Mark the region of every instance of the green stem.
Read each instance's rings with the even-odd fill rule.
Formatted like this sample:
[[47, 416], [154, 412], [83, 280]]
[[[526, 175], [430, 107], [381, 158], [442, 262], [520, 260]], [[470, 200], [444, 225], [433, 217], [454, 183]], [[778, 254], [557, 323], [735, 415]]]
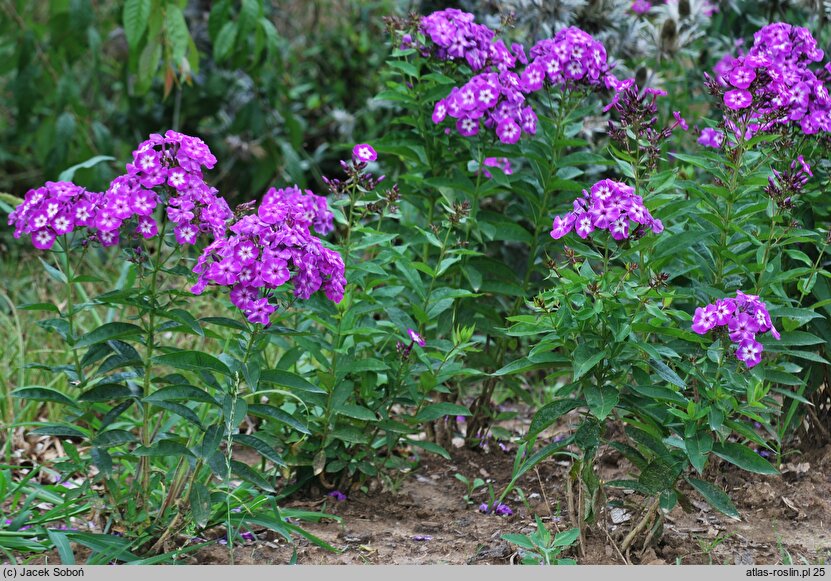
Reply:
[[[164, 262], [161, 260], [163, 249], [165, 232], [167, 221], [163, 221], [162, 229], [159, 234], [159, 243], [158, 252], [155, 258], [149, 287], [147, 291], [148, 305], [149, 309], [145, 340], [145, 356], [143, 360], [144, 373], [143, 382], [143, 397], [147, 398], [150, 394], [152, 385], [152, 359], [154, 354], [155, 342], [158, 275]], [[140, 461], [140, 496], [141, 506], [145, 506], [149, 492], [150, 470], [150, 463], [147, 456], [141, 456]], [[141, 429], [141, 440], [143, 446], [150, 447], [153, 435], [151, 428], [151, 419], [150, 404], [143, 402], [142, 407], [143, 419]]]

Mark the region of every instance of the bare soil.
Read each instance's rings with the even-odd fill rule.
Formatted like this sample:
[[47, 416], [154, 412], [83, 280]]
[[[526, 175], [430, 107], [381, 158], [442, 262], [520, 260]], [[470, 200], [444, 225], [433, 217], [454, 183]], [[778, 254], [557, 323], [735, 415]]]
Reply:
[[[234, 564], [288, 564], [294, 557], [299, 564], [514, 564], [521, 561], [516, 548], [500, 538], [506, 533], [533, 533], [537, 514], [552, 532], [571, 528], [566, 508], [566, 478], [570, 465], [566, 458], [550, 458], [517, 482], [526, 501], [513, 492], [505, 501], [514, 510], [511, 516], [486, 515], [478, 511], [479, 504], [488, 500], [486, 489], [478, 489], [469, 503], [465, 501], [466, 487], [454, 476], [459, 473], [472, 481], [476, 477], [491, 483], [497, 494], [510, 480], [516, 449], [494, 444], [478, 450], [465, 449], [457, 439], [451, 451], [452, 461], [426, 454], [416, 470], [399, 478], [394, 490], [346, 490], [347, 500], [340, 502], [321, 494], [315, 498], [298, 498], [283, 502], [282, 506], [329, 513], [341, 518], [297, 524], [335, 547], [339, 552], [328, 551], [300, 538], [294, 546], [268, 530], [253, 530], [255, 537], [234, 548]], [[638, 494], [610, 488], [608, 500], [624, 507], [621, 511], [605, 511], [600, 522], [586, 530], [583, 551], [574, 546], [562, 555], [576, 558], [579, 564], [831, 564], [831, 445], [792, 456], [777, 477], [746, 473], [713, 457], [705, 478], [728, 492], [741, 513], [740, 521], [720, 514], [689, 489], [687, 512], [679, 505], [664, 516], [663, 535], [646, 540], [642, 536], [627, 552], [620, 551], [621, 542], [649, 503]], [[631, 465], [612, 449], [601, 449], [597, 475], [604, 481], [632, 477]], [[180, 559], [186, 564], [227, 564], [231, 561], [228, 548], [215, 540]], [[566, 421], [540, 436], [548, 440], [571, 430]], [[524, 434], [528, 419], [519, 419], [507, 429]], [[29, 563], [59, 562], [55, 554], [44, 554]], [[84, 562], [82, 547], [77, 562]]]
[[[336, 547], [341, 552], [331, 553], [301, 539], [295, 560], [301, 564], [510, 564], [520, 562], [515, 547], [500, 539], [505, 533], [528, 533], [534, 530], [534, 513], [539, 514], [552, 531], [570, 528], [566, 512], [565, 478], [569, 464], [552, 458], [519, 482], [528, 502], [527, 507], [513, 494], [509, 502], [515, 513], [508, 517], [481, 514], [477, 504], [487, 500], [483, 492], [475, 496], [476, 502], [469, 506], [463, 499], [467, 488], [454, 477], [455, 473], [492, 480], [497, 491], [509, 481], [514, 455], [496, 448], [486, 451], [454, 449], [452, 462], [429, 456], [396, 492], [381, 492], [370, 496], [351, 490], [343, 503], [327, 499], [292, 501], [289, 506], [330, 512], [343, 518], [342, 522], [303, 523], [305, 529]], [[598, 525], [587, 530], [584, 556], [580, 556], [576, 547], [568, 552], [582, 564], [780, 564], [785, 562], [817, 564], [831, 562], [831, 445], [796, 458], [784, 467], [782, 475], [766, 477], [745, 473], [725, 464], [709, 478], [728, 491], [743, 516], [739, 522], [722, 515], [691, 494], [692, 512], [685, 512], [679, 505], [665, 516], [664, 535], [644, 547], [637, 543], [625, 557], [619, 550], [620, 541], [640, 515], [625, 513], [615, 515], [616, 525], [608, 514], [604, 530]], [[235, 562], [242, 564], [288, 564], [295, 548], [263, 530], [256, 540], [235, 549]], [[228, 564], [228, 548], [217, 544], [193, 554], [185, 561], [194, 564]], [[600, 465], [601, 479], [625, 477], [627, 466], [613, 453], [606, 452]], [[628, 500], [631, 506], [645, 505], [641, 497], [621, 493], [619, 500]]]

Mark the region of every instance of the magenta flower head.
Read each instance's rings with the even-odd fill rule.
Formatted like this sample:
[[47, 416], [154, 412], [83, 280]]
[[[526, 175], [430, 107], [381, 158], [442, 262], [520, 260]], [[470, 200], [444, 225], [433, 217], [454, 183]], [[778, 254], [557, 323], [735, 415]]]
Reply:
[[755, 295], [749, 295], [737, 290], [736, 298], [725, 298], [703, 307], [698, 307], [693, 318], [692, 330], [697, 333], [703, 335], [718, 327], [725, 327], [730, 340], [736, 345], [736, 358], [745, 363], [748, 368], [755, 366], [761, 361], [763, 346], [756, 339], [757, 334], [769, 331], [776, 341], [780, 339], [780, 335], [773, 325], [766, 305]]
[[655, 233], [660, 233], [663, 229], [662, 223], [651, 215], [644, 205], [642, 197], [635, 194], [633, 188], [621, 182], [607, 179], [594, 184], [589, 192], [583, 191], [583, 197], [575, 200], [572, 212], [554, 218], [551, 234], [552, 238], [558, 239], [563, 237], [573, 230], [584, 240], [596, 229], [608, 230], [614, 240], [621, 241], [627, 239], [636, 231], [642, 232], [646, 228], [650, 228]]
[[744, 109], [750, 106], [753, 100], [752, 94], [748, 90], [742, 89], [734, 89], [725, 93], [723, 99], [726, 106], [731, 109], [736, 110]]
[[698, 143], [706, 147], [710, 147], [718, 149], [721, 147], [724, 139], [724, 132], [711, 128], [703, 128], [701, 132]]
[[494, 514], [500, 516], [513, 516], [513, 511], [508, 505], [501, 503], [496, 503], [493, 508], [489, 507], [488, 503], [482, 503], [479, 507], [479, 511], [488, 514]]
[[418, 333], [414, 330], [408, 328], [407, 332], [412, 341], [422, 347], [426, 345], [425, 339]]
[[647, 0], [635, 0], [631, 6], [631, 10], [637, 14], [644, 14], [650, 11], [652, 7], [651, 1]]
[[352, 155], [355, 161], [363, 163], [368, 163], [377, 160], [377, 153], [371, 145], [367, 144], [358, 144], [353, 148]]
[[29, 235], [35, 248], [46, 250], [52, 247], [56, 238], [70, 233], [77, 229], [85, 229], [94, 233], [97, 209], [100, 204], [101, 194], [88, 192], [83, 188], [70, 182], [47, 182], [44, 186], [27, 192], [22, 203], [13, 210], [8, 219], [8, 224], [14, 226], [14, 238], [20, 238], [24, 233]]
[[314, 198], [299, 193], [287, 195], [284, 190], [270, 190], [255, 214], [244, 215], [230, 226], [230, 233], [218, 238], [204, 249], [193, 270], [199, 277], [191, 291], [198, 295], [210, 284], [230, 287], [231, 302], [244, 313], [249, 321], [256, 324], [269, 325], [280, 291], [286, 291], [286, 284], [291, 282], [295, 297], [305, 300], [321, 288], [328, 299], [336, 303], [342, 300], [346, 283], [344, 275], [344, 263], [339, 253], [323, 246], [320, 240], [311, 234], [309, 229], [318, 214], [310, 211], [309, 202], [318, 210]]

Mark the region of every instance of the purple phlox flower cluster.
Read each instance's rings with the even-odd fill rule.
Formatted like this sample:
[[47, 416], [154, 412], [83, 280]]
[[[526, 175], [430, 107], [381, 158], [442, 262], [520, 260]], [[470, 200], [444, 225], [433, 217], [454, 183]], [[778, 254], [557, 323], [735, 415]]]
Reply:
[[[509, 159], [504, 157], [488, 157], [483, 160], [483, 166], [488, 167], [495, 167], [501, 170], [506, 175], [510, 175], [513, 173], [511, 163]], [[483, 175], [490, 180], [493, 176], [487, 169], [483, 169]]]
[[481, 120], [487, 128], [493, 128], [502, 143], [516, 143], [523, 133], [535, 135], [537, 128], [537, 117], [532, 108], [526, 104], [526, 98], [520, 86], [520, 78], [516, 73], [508, 71], [497, 73], [492, 72], [477, 74], [461, 87], [454, 87], [449, 95], [435, 104], [432, 119], [434, 123], [439, 124], [448, 116], [456, 120], [456, 127], [460, 135], [468, 137], [478, 134]]
[[263, 206], [274, 207], [276, 212], [281, 212], [280, 207], [286, 206], [301, 209], [303, 213], [296, 213], [295, 217], [303, 219], [302, 224], [308, 227], [313, 227], [317, 234], [326, 235], [334, 230], [334, 220], [325, 197], [316, 195], [310, 190], [302, 191], [296, 186], [278, 189], [270, 188], [263, 197]]
[[500, 516], [513, 516], [513, 511], [508, 505], [501, 503], [495, 503], [495, 506], [493, 508], [489, 507], [488, 503], [483, 502], [479, 507], [479, 511], [488, 514], [494, 514]]
[[[808, 29], [784, 23], [774, 23], [764, 27], [754, 34], [754, 44], [745, 55], [724, 57], [715, 68], [717, 79], [710, 87], [712, 93], [723, 93], [722, 99], [726, 108], [746, 117], [746, 125], [749, 130], [744, 137], [748, 138], [758, 131], [767, 131], [777, 124], [796, 124], [805, 135], [831, 130], [831, 98], [825, 83], [831, 79], [831, 64], [814, 71], [809, 67], [822, 61], [824, 54]], [[742, 131], [728, 125], [734, 134], [740, 135]]]
[[[46, 182], [45, 185], [27, 192], [22, 203], [11, 212], [7, 223], [14, 226], [14, 237], [18, 238], [24, 234], [29, 234], [34, 246], [39, 249], [48, 249], [52, 247], [57, 236], [65, 235], [77, 229], [84, 228], [94, 230], [97, 209], [101, 202], [101, 194], [90, 192], [70, 182]], [[106, 235], [101, 243], [109, 242]]]
[[347, 495], [342, 492], [338, 490], [333, 490], [326, 495], [332, 498], [338, 502], [342, 502], [347, 500]]
[[781, 210], [789, 209], [794, 206], [794, 197], [800, 193], [804, 188], [808, 181], [813, 175], [810, 164], [809, 165], [800, 154], [791, 164], [789, 168], [782, 172], [772, 169], [773, 175], [769, 177], [765, 191]]
[[637, 14], [644, 14], [648, 12], [652, 7], [652, 3], [648, 0], [635, 0], [631, 6], [631, 10]]
[[[474, 15], [457, 9], [450, 8], [432, 13], [421, 20], [420, 31], [432, 42], [432, 46], [420, 47], [423, 54], [432, 56], [440, 60], [452, 60], [464, 59], [473, 71], [478, 71], [490, 66], [495, 66], [500, 70], [507, 70], [513, 68], [517, 61], [526, 62], [524, 50], [520, 44], [512, 44], [513, 53], [508, 49], [503, 40], [494, 38], [496, 33], [485, 25], [474, 23]], [[402, 45], [411, 45], [412, 37], [403, 39]]]
[[[164, 201], [167, 219], [175, 224], [174, 233], [178, 244], [195, 244], [200, 233], [209, 233], [215, 237], [224, 235], [227, 220], [231, 219], [232, 213], [227, 203], [214, 188], [205, 183], [201, 168], [212, 169], [217, 162], [207, 145], [201, 139], [170, 130], [163, 135], [153, 134], [133, 152], [133, 162], [127, 165], [127, 174], [114, 180], [105, 195], [105, 204], [97, 219], [98, 228], [105, 231], [116, 231], [124, 221], [135, 215], [138, 223], [136, 232], [146, 238], [153, 238], [158, 232], [158, 227], [152, 216], [157, 202]], [[161, 200], [153, 188], [169, 186], [170, 195], [166, 200]]]
[[696, 308], [691, 329], [696, 333], [702, 335], [717, 327], [725, 327], [730, 339], [736, 346], [736, 357], [750, 368], [759, 364], [764, 347], [755, 339], [758, 333], [770, 332], [775, 339], [780, 340], [780, 335], [773, 325], [765, 303], [756, 296], [737, 291], [736, 298], [723, 298], [704, 307]]
[[[90, 237], [105, 246], [118, 244], [121, 227], [130, 220], [136, 221], [135, 234], [150, 239], [159, 233], [159, 225], [154, 217], [158, 205], [163, 204], [168, 219], [175, 224], [174, 233], [179, 244], [194, 244], [198, 235], [204, 231], [218, 237], [224, 233], [226, 222], [232, 214], [227, 204], [217, 191], [204, 182], [201, 169], [214, 167], [216, 159], [201, 139], [169, 130], [164, 136], [153, 134], [133, 152], [133, 161], [126, 166], [127, 173], [116, 178], [103, 194], [92, 193], [68, 182], [50, 183], [27, 194], [24, 204], [10, 216], [10, 223], [16, 223], [16, 237], [24, 232], [31, 233], [36, 247], [44, 249], [51, 247], [56, 236], [68, 233], [81, 226], [90, 231]], [[41, 205], [49, 220], [45, 223], [40, 215]]]
[[307, 299], [321, 287], [328, 299], [337, 302], [342, 300], [345, 286], [344, 263], [339, 253], [325, 247], [310, 232], [305, 208], [301, 205], [289, 205], [283, 198], [271, 199], [260, 204], [257, 213], [243, 216], [232, 225], [227, 236], [220, 237], [206, 247], [193, 270], [199, 277], [191, 292], [199, 295], [209, 283], [230, 287], [230, 298], [233, 304], [242, 311], [250, 322], [268, 325], [270, 316], [276, 309], [272, 301], [278, 288], [291, 281], [297, 298]]
[[710, 147], [720, 149], [724, 140], [724, 134], [721, 130], [710, 128], [704, 128], [700, 130], [700, 135], [697, 141], [700, 144], [706, 147]]
[[[590, 192], [583, 190], [583, 197], [576, 199], [573, 204], [573, 211], [554, 218], [551, 236], [555, 239], [560, 239], [573, 230], [583, 239], [587, 238], [595, 229], [608, 230], [615, 240], [621, 241], [631, 236], [638, 238], [645, 232], [645, 228], [651, 228], [654, 233], [663, 232], [663, 223], [653, 217], [643, 203], [642, 197], [635, 194], [634, 189], [624, 183], [606, 179], [593, 185]], [[635, 224], [633, 229], [631, 223]]]
[[568, 27], [556, 33], [553, 38], [539, 41], [530, 51], [531, 62], [522, 73], [521, 82], [524, 91], [528, 93], [540, 90], [546, 80], [554, 86], [568, 88], [579, 86], [600, 87], [611, 68], [608, 62], [605, 47], [586, 32], [576, 27]]

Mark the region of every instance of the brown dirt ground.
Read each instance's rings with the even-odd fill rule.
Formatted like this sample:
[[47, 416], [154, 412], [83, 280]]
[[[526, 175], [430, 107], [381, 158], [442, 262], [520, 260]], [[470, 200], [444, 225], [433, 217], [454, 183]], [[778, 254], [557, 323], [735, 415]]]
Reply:
[[[333, 554], [300, 538], [296, 547], [298, 564], [510, 564], [520, 562], [515, 547], [500, 539], [503, 534], [533, 532], [536, 513], [552, 531], [570, 528], [566, 511], [565, 479], [570, 465], [564, 458], [547, 459], [518, 482], [528, 501], [525, 505], [514, 492], [505, 500], [515, 511], [508, 517], [481, 514], [476, 507], [488, 497], [483, 488], [474, 494], [472, 506], [464, 502], [465, 487], [454, 474], [491, 481], [497, 494], [510, 479], [515, 450], [491, 446], [483, 451], [454, 447], [451, 461], [426, 455], [416, 470], [402, 479], [397, 489], [366, 494], [352, 489], [343, 503], [324, 497], [289, 500], [283, 506], [327, 512], [343, 518], [341, 523], [329, 519], [316, 523], [299, 523], [303, 528], [334, 546], [339, 552]], [[737, 522], [714, 510], [691, 493], [692, 511], [686, 512], [678, 505], [664, 517], [664, 536], [644, 547], [641, 539], [624, 558], [618, 547], [646, 503], [639, 495], [614, 489], [609, 498], [631, 507], [615, 525], [609, 512], [604, 517], [605, 524], [587, 529], [584, 555], [572, 548], [564, 556], [575, 557], [580, 564], [756, 564], [781, 564], [789, 558], [796, 564], [831, 563], [831, 445], [792, 457], [779, 476], [758, 476], [719, 462], [710, 466], [705, 478], [730, 493], [742, 516]], [[270, 531], [258, 530], [256, 539], [235, 547], [235, 564], [287, 564], [296, 548]], [[603, 481], [628, 477], [629, 465], [613, 449], [601, 450], [598, 474]], [[186, 564], [229, 564], [228, 548], [213, 542], [181, 559]], [[565, 423], [543, 434], [546, 439], [570, 430]], [[29, 562], [55, 562], [59, 560], [52, 554]], [[513, 432], [524, 433], [524, 426], [514, 425]]]
[[[505, 533], [526, 533], [534, 531], [534, 512], [554, 531], [570, 528], [565, 513], [566, 499], [564, 484], [568, 463], [553, 459], [542, 463], [536, 473], [532, 471], [519, 482], [531, 509], [513, 495], [508, 498], [515, 515], [508, 517], [490, 516], [477, 512], [478, 503], [486, 500], [484, 491], [474, 496], [477, 502], [469, 507], [463, 499], [466, 489], [454, 476], [458, 472], [470, 478], [492, 479], [496, 490], [509, 481], [514, 455], [495, 448], [485, 452], [456, 448], [451, 461], [429, 457], [403, 483], [399, 491], [368, 495], [350, 491], [348, 500], [341, 503], [326, 502], [325, 510], [343, 518], [343, 522], [304, 523], [302, 527], [341, 550], [332, 554], [301, 539], [297, 549], [297, 562], [303, 564], [508, 564], [520, 562], [514, 547], [500, 539]], [[738, 521], [725, 517], [691, 495], [693, 510], [686, 514], [679, 505], [665, 516], [663, 538], [645, 548], [639, 545], [630, 551], [628, 561], [634, 564], [781, 564], [789, 555], [794, 563], [831, 563], [831, 445], [794, 459], [784, 467], [782, 476], [765, 477], [750, 474], [721, 463], [707, 478], [728, 490], [743, 517]], [[622, 564], [624, 560], [616, 547], [638, 516], [633, 514], [629, 521], [616, 525], [607, 517], [606, 533], [598, 526], [587, 531], [585, 556], [580, 557], [575, 549], [569, 552], [582, 564]], [[255, 541], [237, 548], [234, 562], [248, 564], [280, 564], [289, 562], [294, 548], [265, 531]], [[612, 450], [603, 452], [599, 475], [607, 480], [626, 476], [626, 466]], [[187, 557], [188, 563], [228, 563], [228, 548], [216, 545]], [[294, 501], [287, 505], [298, 508], [321, 509], [322, 501]], [[629, 500], [634, 507], [645, 503], [635, 493]], [[622, 492], [615, 499], [624, 501]]]

